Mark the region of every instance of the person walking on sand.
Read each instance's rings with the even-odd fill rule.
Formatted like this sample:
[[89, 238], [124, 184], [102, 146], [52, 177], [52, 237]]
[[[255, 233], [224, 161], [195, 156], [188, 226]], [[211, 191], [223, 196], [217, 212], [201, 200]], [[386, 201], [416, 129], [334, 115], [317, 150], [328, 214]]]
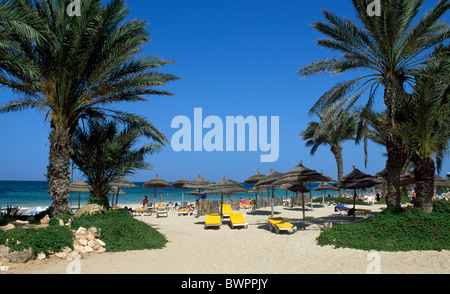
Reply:
[[148, 199], [148, 198], [145, 194], [143, 198], [141, 201], [142, 204], [144, 208], [147, 207]]

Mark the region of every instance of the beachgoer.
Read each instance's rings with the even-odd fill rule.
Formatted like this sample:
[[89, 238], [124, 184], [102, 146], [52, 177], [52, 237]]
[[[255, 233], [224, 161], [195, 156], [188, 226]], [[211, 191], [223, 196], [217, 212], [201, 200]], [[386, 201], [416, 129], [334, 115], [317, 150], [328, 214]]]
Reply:
[[142, 200], [141, 199], [141, 203], [145, 209], [146, 205], [147, 207], [148, 199], [148, 198], [145, 194]]

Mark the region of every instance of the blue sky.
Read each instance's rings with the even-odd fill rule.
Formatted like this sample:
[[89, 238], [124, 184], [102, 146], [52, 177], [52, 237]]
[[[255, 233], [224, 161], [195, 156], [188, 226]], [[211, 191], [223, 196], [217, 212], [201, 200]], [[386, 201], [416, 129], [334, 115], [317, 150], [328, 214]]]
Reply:
[[[314, 1], [216, 0], [155, 0], [141, 1], [131, 0], [126, 2], [131, 10], [130, 19], [139, 18], [149, 21], [148, 29], [152, 40], [144, 46], [142, 55], [152, 55], [177, 61], [162, 70], [183, 78], [168, 85], [165, 89], [173, 92], [176, 96], [148, 96], [149, 102], [122, 104], [116, 106], [145, 116], [167, 136], [169, 143], [162, 152], [146, 159], [153, 167], [152, 171], [143, 170], [128, 178], [134, 181], [146, 181], [157, 175], [171, 182], [184, 177], [190, 181], [200, 174], [211, 181], [218, 181], [224, 176], [241, 182], [256, 172], [257, 168], [266, 175], [272, 168], [280, 172], [287, 172], [302, 160], [304, 165], [336, 178], [337, 172], [334, 156], [326, 146], [320, 147], [313, 157], [298, 134], [306, 128], [308, 122], [318, 118], [308, 116], [309, 109], [322, 94], [337, 82], [344, 80], [349, 76], [331, 76], [327, 74], [301, 79], [296, 73], [298, 69], [310, 63], [335, 54], [316, 45], [314, 41], [322, 36], [308, 25], [323, 18], [321, 8], [354, 19], [351, 1], [321, 0]], [[279, 156], [276, 162], [260, 163], [261, 151], [225, 152], [174, 152], [169, 141], [178, 129], [170, 128], [173, 117], [183, 115], [193, 119], [195, 107], [202, 107], [204, 117], [212, 115], [220, 117], [225, 122], [226, 116], [279, 116]], [[44, 114], [32, 110], [23, 112], [0, 115], [0, 180], [44, 180], [48, 161], [48, 123], [44, 122]], [[373, 174], [383, 169], [385, 165], [384, 149], [370, 142], [368, 167], [364, 168], [364, 156], [362, 145], [355, 146], [354, 142], [345, 142], [343, 146], [344, 174], [350, 173], [353, 165], [365, 172]], [[12, 99], [14, 95], [4, 89], [0, 89], [0, 104]], [[443, 165], [441, 176], [450, 171], [450, 165], [447, 159]], [[426, 10], [437, 2], [429, 0], [425, 6]], [[75, 171], [75, 180], [81, 175]]]

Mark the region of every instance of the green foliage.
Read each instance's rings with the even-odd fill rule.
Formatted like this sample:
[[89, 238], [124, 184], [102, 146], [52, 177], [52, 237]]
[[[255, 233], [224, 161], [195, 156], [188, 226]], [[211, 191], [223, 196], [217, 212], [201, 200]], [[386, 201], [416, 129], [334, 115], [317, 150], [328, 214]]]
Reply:
[[0, 232], [0, 244], [5, 245], [13, 251], [18, 251], [29, 248], [31, 247], [34, 254], [43, 253], [47, 255], [51, 252], [60, 252], [65, 247], [73, 248], [73, 235], [67, 227], [57, 226], [50, 226], [45, 228], [30, 228], [14, 229]]
[[[329, 205], [353, 205], [353, 200], [349, 198], [328, 197], [325, 197], [324, 200], [325, 203]], [[313, 202], [316, 203], [322, 203], [322, 197], [316, 197], [318, 198], [313, 198]], [[356, 203], [358, 205], [369, 205], [369, 203], [357, 200]]]
[[14, 229], [6, 231], [0, 231], [0, 244], [8, 246], [13, 251], [17, 251], [31, 247], [35, 254], [42, 253], [47, 255], [51, 252], [60, 252], [65, 247], [73, 248], [73, 236], [69, 228], [58, 225], [61, 218], [66, 224], [70, 219], [72, 220], [71, 229], [95, 227], [101, 229], [101, 234], [100, 239], [106, 244], [105, 249], [110, 252], [116, 252], [130, 250], [155, 249], [162, 249], [168, 241], [166, 238], [155, 229], [149, 226], [145, 223], [136, 219], [126, 210], [110, 210], [103, 214], [85, 214], [79, 217], [71, 217], [67, 215], [60, 215], [50, 219], [49, 226], [45, 228], [30, 228]]
[[168, 241], [166, 238], [155, 229], [143, 222], [133, 218], [129, 211], [121, 209], [122, 210], [109, 210], [102, 214], [94, 214], [90, 215], [86, 214], [79, 217], [74, 217], [72, 224], [72, 229], [77, 229], [80, 227], [98, 227], [101, 231], [100, 239], [106, 244], [105, 249], [110, 252], [114, 252], [131, 250], [154, 249], [162, 249]]
[[449, 219], [450, 215], [450, 204], [442, 202], [434, 202], [435, 207], [432, 214], [423, 214], [420, 209], [415, 208], [407, 211], [403, 211], [395, 208], [389, 208], [369, 219], [354, 224], [337, 226], [323, 231], [317, 239], [318, 245], [333, 245], [337, 248], [350, 248], [366, 250], [387, 251], [435, 250], [450, 250], [450, 223]]

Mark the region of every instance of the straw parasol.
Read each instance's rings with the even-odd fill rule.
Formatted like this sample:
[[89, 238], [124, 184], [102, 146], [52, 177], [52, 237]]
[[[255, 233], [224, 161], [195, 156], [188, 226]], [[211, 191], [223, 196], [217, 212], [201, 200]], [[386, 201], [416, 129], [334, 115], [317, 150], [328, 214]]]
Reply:
[[271, 215], [273, 218], [274, 214], [274, 186], [276, 186], [275, 182], [280, 179], [283, 175], [283, 174], [272, 169], [270, 169], [270, 173], [268, 174], [263, 178], [258, 181], [255, 185], [255, 187], [266, 187], [270, 186], [272, 188]]
[[90, 193], [92, 189], [90, 185], [80, 179], [77, 180], [77, 181], [69, 183], [69, 187], [68, 191], [69, 193], [78, 192], [79, 194], [78, 204], [78, 208], [80, 208], [80, 201], [81, 197], [80, 194], [83, 193]]
[[[258, 168], [256, 174], [250, 177], [246, 180], [245, 179], [244, 183], [251, 184], [256, 184], [257, 182], [265, 177], [265, 175], [260, 173], [259, 168]], [[256, 197], [258, 198], [260, 191], [262, 188], [263, 187], [260, 186], [252, 188], [253, 189], [255, 189]]]
[[[115, 203], [117, 206], [119, 194], [120, 192], [120, 188], [138, 188], [138, 186], [137, 186], [123, 176], [120, 176], [110, 181], [108, 185], [111, 186], [117, 186], [118, 188], [117, 190], [116, 203]], [[114, 206], [114, 196], [113, 199], [112, 203]]]
[[442, 176], [436, 175], [434, 177], [434, 183], [435, 187], [450, 187], [450, 180], [440, 177]]
[[353, 214], [353, 219], [355, 219], [356, 192], [356, 189], [363, 189], [371, 187], [377, 185], [382, 181], [378, 177], [372, 176], [368, 174], [364, 173], [359, 170], [353, 165], [353, 171], [347, 175], [343, 177], [340, 181], [334, 184], [336, 187], [346, 189], [354, 189]]
[[325, 205], [324, 198], [327, 190], [339, 190], [339, 189], [333, 186], [328, 183], [324, 182], [323, 182], [317, 186], [314, 190], [317, 191], [323, 191], [322, 194], [322, 203], [324, 207]]
[[203, 193], [208, 194], [221, 194], [221, 199], [220, 212], [221, 220], [223, 216], [222, 210], [223, 204], [223, 195], [226, 194], [226, 195], [235, 194], [242, 192], [247, 192], [247, 190], [240, 186], [243, 186], [235, 183], [237, 182], [230, 180], [226, 180], [224, 176], [221, 180], [214, 184], [207, 186]]
[[157, 188], [164, 188], [172, 186], [166, 181], [158, 177], [160, 176], [156, 175], [156, 177], [148, 181], [143, 184], [143, 188], [153, 188], [154, 193], [153, 202], [153, 207], [155, 207], [156, 198]]
[[183, 178], [179, 180], [172, 183], [171, 185], [176, 188], [178, 189], [182, 189], [182, 201], [181, 203], [183, 207], [184, 199], [184, 191], [185, 185], [189, 182]]
[[[311, 211], [313, 208], [312, 201], [311, 182], [330, 182], [335, 180], [318, 172], [310, 169], [303, 166], [302, 160], [298, 165], [288, 172], [284, 174], [282, 178], [275, 182], [275, 184], [280, 184], [287, 183], [298, 184], [302, 185], [303, 183], [308, 182], [309, 184], [309, 189], [311, 200]], [[306, 229], [306, 225], [304, 193], [302, 191], [303, 225], [304, 229]]]
[[263, 178], [265, 177], [265, 175], [260, 173], [260, 172], [258, 167], [256, 174], [250, 177], [246, 180], [245, 179], [244, 183], [251, 184], [255, 184]]

